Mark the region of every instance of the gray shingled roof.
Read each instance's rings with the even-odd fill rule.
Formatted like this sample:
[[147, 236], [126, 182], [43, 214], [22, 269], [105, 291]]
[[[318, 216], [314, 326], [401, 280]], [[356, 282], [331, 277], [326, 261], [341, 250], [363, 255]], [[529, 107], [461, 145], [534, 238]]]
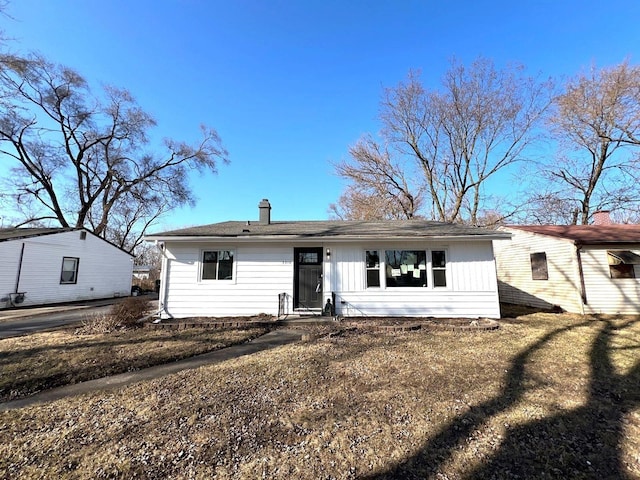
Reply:
[[261, 224], [253, 222], [230, 221], [169, 231], [147, 235], [147, 240], [156, 240], [189, 237], [228, 238], [233, 237], [269, 237], [280, 236], [290, 238], [377, 238], [438, 237], [453, 237], [510, 238], [509, 234], [487, 229], [456, 224], [419, 220], [400, 220], [396, 221], [275, 221], [268, 224]]
[[74, 228], [22, 228], [24, 227], [16, 228], [0, 228], [0, 241], [11, 240], [60, 233], [74, 230]]
[[[20, 227], [18, 228], [12, 227], [10, 228], [0, 228], [0, 242], [14, 240], [36, 237], [46, 235], [56, 234], [74, 231], [86, 230], [83, 227], [69, 227], [65, 228], [61, 227], [57, 228], [30, 228]], [[89, 232], [92, 235], [133, 257], [134, 255], [110, 241]]]

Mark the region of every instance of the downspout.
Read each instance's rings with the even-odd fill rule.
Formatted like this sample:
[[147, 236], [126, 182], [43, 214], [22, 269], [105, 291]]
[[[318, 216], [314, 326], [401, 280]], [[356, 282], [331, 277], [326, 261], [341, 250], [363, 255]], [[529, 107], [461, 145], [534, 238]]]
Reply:
[[15, 288], [14, 292], [15, 294], [19, 293], [19, 285], [23, 260], [25, 245], [23, 241], [21, 248], [17, 273]]
[[576, 243], [576, 254], [578, 266], [578, 270], [580, 282], [580, 294], [582, 302], [582, 314], [584, 314], [584, 305], [588, 305], [585, 282], [583, 269], [581, 257], [581, 253], [582, 245]]
[[158, 313], [160, 316], [157, 321], [159, 323], [161, 320], [161, 316], [163, 312], [165, 313], [168, 318], [172, 318], [172, 316], [166, 309], [167, 298], [168, 292], [167, 286], [168, 270], [170, 260], [166, 254], [164, 241], [160, 243], [156, 241], [155, 245], [161, 251], [162, 255], [161, 282], [159, 296], [159, 309]]

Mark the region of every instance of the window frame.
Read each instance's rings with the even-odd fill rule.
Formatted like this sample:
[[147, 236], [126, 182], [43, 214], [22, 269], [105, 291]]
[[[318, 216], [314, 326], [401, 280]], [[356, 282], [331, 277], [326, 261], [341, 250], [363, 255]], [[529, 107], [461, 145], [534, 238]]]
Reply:
[[[428, 248], [424, 248], [408, 246], [367, 246], [363, 248], [363, 268], [362, 272], [363, 283], [365, 290], [374, 289], [381, 289], [385, 290], [389, 289], [400, 290], [406, 289], [437, 290], [451, 290], [451, 275], [449, 253], [449, 246], [436, 246]], [[401, 286], [389, 285], [387, 281], [387, 264], [386, 259], [387, 251], [399, 251], [422, 252], [425, 256], [425, 274], [426, 286], [413, 286], [403, 285]], [[369, 268], [367, 264], [367, 252], [377, 251], [379, 258], [379, 274], [380, 286], [368, 286], [368, 272], [375, 268]], [[433, 268], [433, 252], [444, 252], [445, 266]], [[445, 286], [435, 286], [433, 275], [435, 271], [444, 271]]]
[[630, 250], [606, 250], [607, 262], [609, 266], [609, 275], [612, 280], [627, 279], [633, 279], [637, 278], [635, 266], [640, 264], [640, 259], [637, 254]]
[[[448, 252], [445, 248], [439, 249], [434, 249], [436, 248], [430, 250], [430, 254], [429, 258], [430, 262], [430, 267], [432, 284], [432, 288], [437, 289], [444, 289], [448, 288], [449, 284], [448, 265], [449, 264], [448, 257]], [[442, 252], [444, 255], [444, 267], [433, 267], [433, 254], [436, 252]], [[435, 276], [435, 272], [440, 271], [444, 272], [445, 285], [436, 285]]]
[[[383, 283], [381, 278], [381, 274], [383, 262], [381, 260], [380, 253], [380, 249], [370, 248], [372, 249], [364, 249], [365, 280], [365, 288], [367, 289], [374, 288], [379, 289], [383, 287]], [[377, 266], [371, 267], [368, 266], [368, 252], [376, 252], [378, 259]], [[378, 285], [369, 285], [369, 272], [374, 272], [372, 271], [377, 271], [378, 275]]]
[[[531, 274], [532, 280], [537, 281], [542, 281], [549, 280], [548, 263], [546, 252], [530, 252], [530, 260]], [[540, 265], [542, 257], [544, 260], [544, 269]], [[536, 259], [534, 263], [534, 258]]]
[[[64, 256], [62, 259], [60, 278], [60, 285], [73, 285], [77, 284], [79, 269], [79, 257], [70, 257]], [[65, 270], [65, 262], [69, 260], [74, 261], [73, 280], [68, 281], [63, 278], [65, 272], [69, 272], [71, 270]]]
[[[236, 278], [237, 253], [235, 248], [222, 247], [220, 248], [204, 248], [200, 250], [198, 262], [198, 281], [201, 283], [218, 283], [222, 282], [231, 283], [235, 283]], [[219, 278], [220, 266], [220, 254], [224, 252], [231, 252], [231, 278]], [[204, 261], [205, 253], [216, 252], [216, 278], [205, 278], [204, 273], [204, 268], [206, 263], [211, 263]]]

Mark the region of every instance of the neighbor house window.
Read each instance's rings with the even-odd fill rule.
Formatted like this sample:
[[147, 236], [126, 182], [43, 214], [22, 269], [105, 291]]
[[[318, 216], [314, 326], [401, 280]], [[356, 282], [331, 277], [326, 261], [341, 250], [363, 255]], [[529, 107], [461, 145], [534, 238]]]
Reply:
[[544, 252], [539, 252], [537, 253], [531, 253], [530, 255], [532, 275], [532, 280], [548, 280], [548, 273], [546, 253]]
[[60, 282], [62, 284], [77, 284], [77, 277], [79, 261], [79, 258], [71, 257], [63, 257], [61, 273]]
[[432, 269], [433, 283], [434, 287], [446, 287], [446, 255], [445, 251], [437, 251], [433, 250], [432, 253]]
[[610, 277], [614, 279], [621, 278], [636, 278], [634, 265], [640, 264], [640, 256], [628, 250], [622, 250], [618, 251], [607, 251], [608, 262], [609, 264]]
[[227, 250], [223, 250], [219, 251], [202, 251], [202, 265], [201, 280], [231, 280], [233, 277], [233, 251]]
[[366, 251], [366, 277], [367, 287], [380, 287], [380, 269], [379, 254], [377, 250], [375, 251]]
[[385, 274], [387, 287], [427, 287], [427, 276], [426, 251], [412, 250], [386, 250], [385, 254], [386, 270]]

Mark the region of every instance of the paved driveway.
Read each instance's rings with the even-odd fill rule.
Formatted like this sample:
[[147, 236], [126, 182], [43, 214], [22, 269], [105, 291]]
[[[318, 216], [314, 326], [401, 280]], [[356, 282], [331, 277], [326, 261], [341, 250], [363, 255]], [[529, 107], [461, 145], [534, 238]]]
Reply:
[[[51, 306], [6, 310], [0, 310], [0, 339], [18, 336], [80, 322], [88, 315], [108, 312], [112, 305], [122, 300], [122, 297], [113, 299], [101, 300], [67, 305]], [[156, 296], [149, 296], [149, 300], [155, 300]]]

